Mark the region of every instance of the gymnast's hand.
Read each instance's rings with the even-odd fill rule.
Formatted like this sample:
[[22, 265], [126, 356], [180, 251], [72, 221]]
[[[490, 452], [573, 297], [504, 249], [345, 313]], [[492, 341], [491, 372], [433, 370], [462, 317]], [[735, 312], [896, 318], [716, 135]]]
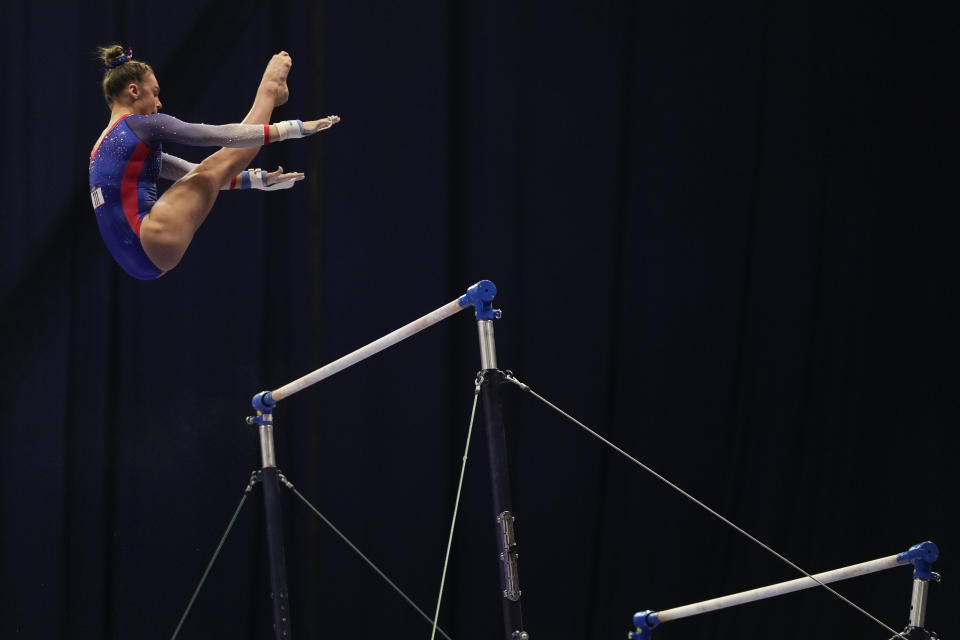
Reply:
[[279, 183], [292, 182], [303, 180], [305, 176], [302, 172], [284, 173], [282, 166], [279, 166], [277, 170], [267, 173], [266, 186], [272, 186]]
[[303, 122], [303, 135], [306, 136], [312, 135], [331, 127], [341, 119], [336, 115], [331, 115], [318, 120]]
[[251, 170], [251, 187], [255, 189], [267, 191], [272, 191], [292, 188], [296, 182], [304, 179], [304, 174], [300, 172], [284, 173], [282, 165], [278, 169], [272, 172], [262, 172], [258, 169]]

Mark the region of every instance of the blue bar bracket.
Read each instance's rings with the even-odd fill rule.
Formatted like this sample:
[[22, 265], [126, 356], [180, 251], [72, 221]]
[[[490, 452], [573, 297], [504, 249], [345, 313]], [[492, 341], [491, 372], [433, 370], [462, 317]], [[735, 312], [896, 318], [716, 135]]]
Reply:
[[652, 630], [660, 624], [656, 612], [647, 610], [634, 613], [633, 621], [636, 631], [628, 633], [629, 640], [650, 640], [652, 636]]
[[258, 417], [262, 414], [270, 414], [277, 403], [272, 397], [271, 391], [262, 391], [253, 396], [252, 401], [252, 406], [258, 413]]
[[493, 309], [492, 302], [497, 292], [494, 283], [488, 280], [482, 280], [471, 286], [465, 294], [457, 300], [461, 307], [474, 306], [477, 320], [484, 320], [499, 319], [502, 315], [501, 309]]
[[914, 571], [913, 578], [918, 579], [938, 582], [940, 579], [940, 575], [932, 571], [932, 563], [938, 558], [939, 550], [936, 544], [930, 541], [926, 541], [910, 547], [908, 551], [902, 553], [897, 556], [897, 562], [901, 564], [905, 564], [909, 562], [914, 565]]

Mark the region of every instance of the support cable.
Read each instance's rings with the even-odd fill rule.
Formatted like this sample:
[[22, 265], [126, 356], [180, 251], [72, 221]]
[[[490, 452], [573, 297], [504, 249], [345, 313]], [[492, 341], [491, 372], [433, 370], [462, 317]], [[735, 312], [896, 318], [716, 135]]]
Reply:
[[[398, 586], [371, 560], [354, 544], [337, 527], [300, 493], [292, 483], [281, 473], [278, 479], [289, 489], [318, 517], [369, 566], [399, 595], [429, 623], [434, 624], [432, 619]], [[438, 627], [439, 632], [447, 640], [452, 640], [448, 634]]]
[[437, 629], [437, 625], [445, 583], [445, 579], [453, 540], [455, 526], [462, 489], [474, 421], [477, 402], [484, 378], [486, 372], [480, 371], [477, 376], [475, 384], [475, 391], [464, 451], [462, 459], [462, 464], [457, 489], [453, 513], [445, 555], [441, 579], [433, 623], [433, 630], [429, 640], [434, 640]]
[[193, 593], [171, 637], [171, 640], [176, 639], [194, 603], [204, 584], [206, 579], [238, 517], [241, 510], [254, 485], [260, 480], [260, 471], [254, 471], [241, 499], [232, 516], [227, 527], [218, 544], [200, 579], [199, 583]]
[[805, 576], [809, 578], [850, 606], [898, 637], [907, 640], [904, 635], [880, 620], [852, 601], [821, 581], [793, 562], [710, 507], [610, 441], [537, 393], [528, 385], [519, 381], [510, 371], [504, 371], [505, 379], [536, 398], [584, 430], [588, 433], [691, 501]]

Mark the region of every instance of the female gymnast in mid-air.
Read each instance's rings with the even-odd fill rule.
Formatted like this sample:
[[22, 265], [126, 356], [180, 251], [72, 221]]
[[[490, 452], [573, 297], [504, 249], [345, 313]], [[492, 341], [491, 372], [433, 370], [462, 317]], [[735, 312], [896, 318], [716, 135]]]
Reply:
[[[117, 45], [99, 49], [107, 69], [103, 81], [104, 96], [111, 111], [110, 122], [92, 150], [89, 167], [91, 197], [102, 236], [114, 259], [133, 277], [146, 280], [157, 278], [178, 265], [195, 233], [208, 214], [220, 190], [251, 188], [265, 190], [286, 189], [305, 176], [301, 173], [283, 173], [282, 167], [272, 172], [246, 168], [263, 144], [312, 135], [340, 121], [337, 115], [306, 122], [291, 120], [269, 125], [273, 109], [287, 101], [289, 93], [286, 79], [293, 61], [285, 51], [273, 56], [266, 67], [252, 108], [241, 124], [216, 125], [190, 124], [158, 112], [161, 107], [158, 82], [150, 65], [132, 58], [132, 52]], [[164, 142], [196, 146], [223, 146], [197, 165], [162, 152]], [[157, 199], [157, 185], [159, 177], [177, 181]]]

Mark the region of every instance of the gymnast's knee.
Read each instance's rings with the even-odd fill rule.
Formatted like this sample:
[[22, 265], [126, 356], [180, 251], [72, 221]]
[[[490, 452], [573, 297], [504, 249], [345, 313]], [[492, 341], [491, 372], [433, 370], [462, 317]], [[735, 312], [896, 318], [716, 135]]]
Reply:
[[177, 184], [184, 185], [188, 187], [206, 192], [211, 192], [215, 194], [219, 191], [224, 181], [223, 172], [214, 162], [209, 162], [209, 157], [198, 165], [184, 177], [179, 180]]

